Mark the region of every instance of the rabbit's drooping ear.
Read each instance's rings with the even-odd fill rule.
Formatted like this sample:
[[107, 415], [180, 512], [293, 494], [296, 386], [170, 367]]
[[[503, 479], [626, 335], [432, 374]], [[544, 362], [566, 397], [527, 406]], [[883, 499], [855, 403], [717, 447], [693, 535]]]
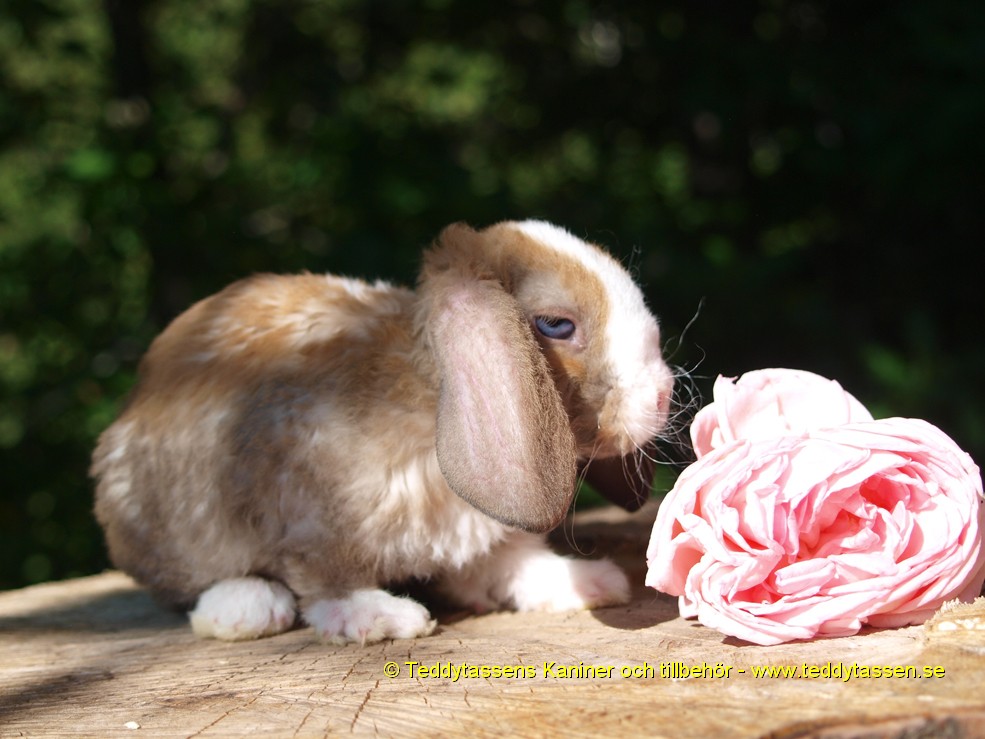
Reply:
[[635, 511], [642, 507], [649, 498], [656, 470], [656, 463], [654, 459], [654, 450], [644, 448], [626, 456], [592, 460], [584, 465], [581, 470], [585, 480], [599, 493], [607, 499], [629, 511]]
[[450, 488], [476, 508], [507, 525], [535, 532], [550, 531], [563, 520], [574, 494], [576, 475], [575, 443], [568, 418], [545, 359], [520, 308], [482, 255], [484, 236], [462, 225], [445, 228], [423, 274], [421, 292], [427, 304], [426, 335], [441, 378], [437, 419], [437, 454], [439, 466]]

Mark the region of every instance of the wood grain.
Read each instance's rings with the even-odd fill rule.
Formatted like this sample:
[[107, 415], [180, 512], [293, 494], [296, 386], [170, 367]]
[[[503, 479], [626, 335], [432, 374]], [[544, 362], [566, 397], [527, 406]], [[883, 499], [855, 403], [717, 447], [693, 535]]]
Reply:
[[[767, 647], [748, 645], [677, 617], [676, 601], [639, 586], [627, 607], [561, 614], [440, 613], [441, 628], [433, 637], [342, 648], [316, 643], [309, 628], [250, 643], [222, 643], [195, 639], [182, 616], [159, 609], [126, 575], [111, 573], [0, 594], [0, 736], [97, 736], [172, 737], [365, 735], [408, 736], [456, 734], [473, 737], [511, 735], [718, 737], [985, 736], [985, 604], [981, 601], [940, 615], [926, 626], [870, 632], [853, 637]], [[625, 566], [637, 583], [642, 583], [644, 550], [655, 511], [650, 505], [634, 515], [608, 508], [578, 517], [557, 534], [558, 549], [576, 547], [588, 555], [605, 552]], [[750, 669], [761, 665], [822, 666], [829, 664], [942, 666], [943, 678], [755, 678]], [[463, 666], [532, 666], [534, 677], [440, 677]], [[675, 664], [731, 667], [728, 677], [673, 678], [660, 676], [660, 665]], [[613, 667], [610, 677], [553, 677], [550, 665]], [[437, 667], [435, 677], [411, 676], [408, 662]], [[384, 664], [396, 661], [402, 674], [392, 679], [384, 674]], [[622, 677], [622, 667], [646, 676]]]

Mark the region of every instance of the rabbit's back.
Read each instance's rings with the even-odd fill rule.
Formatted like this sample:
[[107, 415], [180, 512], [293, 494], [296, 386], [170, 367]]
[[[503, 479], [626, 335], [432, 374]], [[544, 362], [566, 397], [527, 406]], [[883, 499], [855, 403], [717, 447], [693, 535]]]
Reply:
[[[393, 331], [411, 331], [410, 315], [415, 296], [411, 291], [382, 282], [372, 283], [329, 275], [302, 274], [286, 276], [265, 274], [238, 281], [220, 292], [193, 305], [179, 317], [153, 342], [141, 366], [141, 388], [146, 383], [189, 384], [228, 383], [241, 386], [276, 372], [305, 371], [313, 359], [324, 361], [370, 344], [391, 347]], [[343, 364], [348, 357], [340, 357], [334, 364]], [[410, 346], [408, 336], [403, 345]]]

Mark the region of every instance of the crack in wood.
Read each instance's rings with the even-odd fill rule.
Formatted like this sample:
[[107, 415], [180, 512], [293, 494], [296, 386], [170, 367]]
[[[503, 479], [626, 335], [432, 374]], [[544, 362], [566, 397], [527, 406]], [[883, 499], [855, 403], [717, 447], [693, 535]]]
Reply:
[[[294, 737], [298, 736], [309, 719], [315, 711], [315, 707], [311, 706], [297, 727], [293, 735]], [[309, 694], [309, 701], [312, 695], [315, 693]]]
[[352, 663], [347, 671], [341, 680], [342, 685], [343, 689], [347, 688], [347, 681], [367, 657], [359, 656], [354, 663]]
[[365, 707], [371, 698], [372, 694], [380, 685], [380, 681], [376, 680], [375, 684], [369, 689], [367, 691], [360, 705], [358, 706], [350, 724], [350, 733], [354, 733], [356, 724], [358, 721]]
[[241, 710], [248, 708], [257, 702], [257, 701], [264, 691], [260, 691], [244, 704], [232, 707], [224, 712], [220, 716], [210, 723], [193, 733], [188, 735], [188, 739], [192, 739], [201, 735], [233, 714]]

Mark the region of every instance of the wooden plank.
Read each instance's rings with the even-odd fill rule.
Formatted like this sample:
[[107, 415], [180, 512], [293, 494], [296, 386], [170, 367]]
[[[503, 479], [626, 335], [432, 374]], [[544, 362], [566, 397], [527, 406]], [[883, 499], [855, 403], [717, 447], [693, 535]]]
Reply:
[[[549, 733], [575, 737], [629, 734], [676, 737], [853, 736], [864, 730], [879, 736], [981, 736], [985, 720], [985, 605], [981, 602], [941, 616], [929, 626], [870, 632], [854, 637], [766, 647], [748, 645], [677, 617], [675, 601], [639, 585], [630, 605], [588, 613], [472, 615], [442, 612], [440, 631], [428, 638], [345, 648], [318, 644], [308, 628], [251, 643], [224, 643], [195, 639], [182, 616], [161, 610], [123, 574], [112, 573], [0, 594], [0, 736], [317, 736], [341, 734], [501, 736]], [[643, 553], [655, 510], [652, 506], [633, 516], [608, 509], [579, 517], [557, 536], [560, 549], [570, 542], [588, 553], [607, 551], [642, 583]], [[753, 677], [752, 666], [824, 666], [829, 664], [917, 666], [920, 678]], [[529, 668], [533, 676], [455, 676], [449, 671], [467, 665]], [[710, 677], [672, 677], [674, 664], [711, 666]], [[557, 676], [561, 665], [612, 667], [593, 676]], [[435, 669], [435, 677], [411, 672], [411, 662]], [[943, 668], [944, 677], [922, 677], [924, 666]], [[383, 667], [393, 661], [401, 675], [388, 678]]]

